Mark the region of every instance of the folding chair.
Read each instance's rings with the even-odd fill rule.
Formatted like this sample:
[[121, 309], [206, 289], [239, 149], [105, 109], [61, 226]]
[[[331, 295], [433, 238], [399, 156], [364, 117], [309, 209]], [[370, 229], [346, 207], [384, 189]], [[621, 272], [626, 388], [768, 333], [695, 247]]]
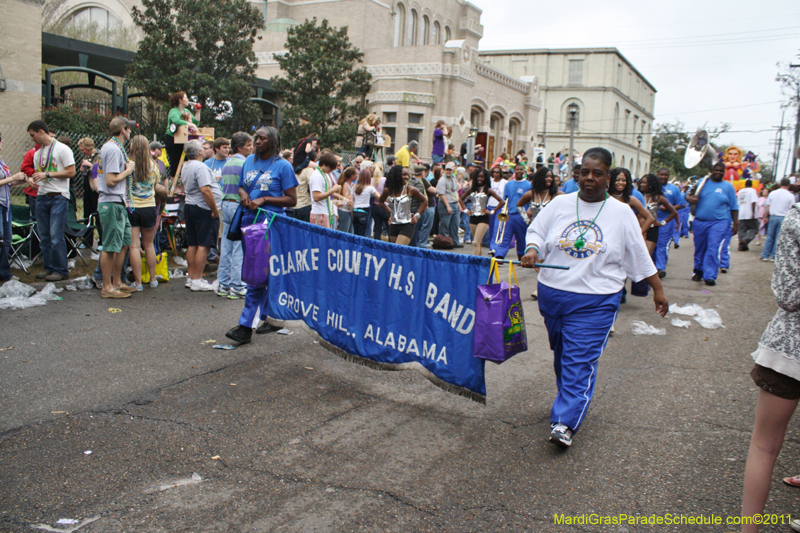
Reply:
[[79, 245], [84, 244], [87, 248], [91, 248], [89, 238], [93, 235], [95, 228], [95, 220], [98, 213], [92, 213], [87, 219], [76, 219], [76, 208], [74, 204], [70, 204], [68, 209], [66, 226], [65, 231], [65, 239], [68, 250], [68, 257], [74, 254], [81, 259], [84, 264], [88, 265], [79, 250]]
[[28, 252], [27, 257], [32, 263], [36, 261], [41, 254], [40, 250], [35, 256], [33, 250], [34, 238], [38, 244], [40, 241], [36, 228], [36, 222], [30, 218], [30, 211], [28, 206], [11, 205], [13, 239], [9, 251], [9, 263], [13, 265], [15, 259], [26, 275], [28, 271], [23, 262], [23, 248], [27, 244]]

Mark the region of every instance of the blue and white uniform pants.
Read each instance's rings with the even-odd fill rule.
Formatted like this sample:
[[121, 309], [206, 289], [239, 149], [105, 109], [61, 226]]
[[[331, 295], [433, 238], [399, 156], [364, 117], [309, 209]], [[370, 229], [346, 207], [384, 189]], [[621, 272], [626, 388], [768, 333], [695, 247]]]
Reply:
[[725, 235], [721, 244], [719, 251], [719, 264], [721, 268], [730, 269], [730, 246], [732, 235], [732, 221], [729, 221], [728, 230]]
[[[518, 257], [522, 258], [524, 254], [526, 238], [527, 227], [521, 215], [517, 213], [511, 213], [509, 216], [505, 229], [502, 243], [495, 247], [495, 258], [505, 258], [507, 255], [512, 245], [512, 239], [516, 238], [516, 248]], [[496, 224], [495, 232], [502, 223], [498, 220]]]
[[260, 319], [265, 320], [266, 316], [268, 293], [268, 287], [257, 288], [247, 285], [244, 308], [240, 317], [239, 324], [248, 328], [253, 327], [256, 315], [260, 308]]
[[693, 225], [695, 251], [694, 256], [694, 270], [701, 272], [704, 280], [710, 279], [716, 280], [720, 266], [720, 248], [727, 234], [730, 235], [731, 227], [731, 223], [730, 219], [724, 220], [712, 220], [710, 221], [695, 219]]
[[614, 323], [621, 299], [621, 292], [605, 295], [581, 294], [554, 289], [540, 283], [538, 287], [538, 299], [540, 312], [544, 318], [551, 348], [554, 353], [554, 365], [558, 392], [551, 410], [551, 424], [561, 423], [567, 425], [574, 433], [578, 430], [588, 410], [597, 378], [598, 361], [606, 346], [610, 330]]
[[673, 219], [659, 228], [659, 234], [658, 239], [654, 253], [654, 261], [657, 271], [666, 270], [668, 260], [669, 248], [675, 232], [676, 224], [675, 220]]

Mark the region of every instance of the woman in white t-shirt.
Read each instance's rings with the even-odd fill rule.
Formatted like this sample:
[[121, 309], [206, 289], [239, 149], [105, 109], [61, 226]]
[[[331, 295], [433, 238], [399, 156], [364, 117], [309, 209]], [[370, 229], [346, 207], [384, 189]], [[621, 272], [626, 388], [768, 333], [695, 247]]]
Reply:
[[375, 208], [379, 210], [378, 203], [380, 196], [372, 183], [373, 177], [373, 173], [371, 168], [362, 168], [359, 173], [357, 182], [352, 191], [353, 195], [353, 218], [354, 234], [366, 237], [369, 237], [369, 232], [371, 220], [370, 215], [370, 197], [375, 200]]
[[309, 179], [309, 189], [312, 200], [310, 218], [310, 223], [332, 229], [337, 229], [338, 212], [335, 200], [344, 199], [338, 194], [341, 189], [332, 174], [333, 170], [338, 166], [338, 158], [333, 152], [325, 152], [319, 159], [318, 166]]
[[607, 192], [612, 155], [604, 148], [593, 148], [585, 152], [579, 178], [579, 191], [554, 198], [539, 214], [527, 229], [526, 252], [521, 261], [522, 267], [533, 268], [540, 259], [568, 270], [546, 268], [538, 276], [539, 309], [544, 319], [554, 356], [558, 392], [552, 408], [550, 441], [565, 448], [571, 445], [573, 433], [577, 431], [589, 406], [596, 380], [598, 363], [618, 311], [624, 282], [627, 276], [638, 282], [644, 279], [653, 289], [656, 312], [664, 317], [669, 307], [655, 267], [648, 252], [636, 217], [628, 206], [610, 197]]

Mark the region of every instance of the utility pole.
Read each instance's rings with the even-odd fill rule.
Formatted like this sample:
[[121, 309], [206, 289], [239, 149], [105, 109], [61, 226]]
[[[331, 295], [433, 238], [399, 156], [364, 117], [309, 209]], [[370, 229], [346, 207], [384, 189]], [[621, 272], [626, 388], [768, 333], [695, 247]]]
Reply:
[[774, 163], [774, 176], [776, 181], [779, 181], [778, 177], [778, 173], [780, 153], [782, 141], [782, 136], [784, 128], [785, 108], [782, 113], [782, 117], [780, 129], [778, 131], [776, 137], [776, 148], [775, 155], [773, 159]]
[[[797, 155], [798, 149], [800, 146], [800, 84], [796, 83], [797, 89], [796, 102], [797, 110], [797, 114], [793, 147], [792, 148], [792, 156], [791, 173], [796, 172]], [[790, 69], [800, 68], [800, 64], [789, 64]]]

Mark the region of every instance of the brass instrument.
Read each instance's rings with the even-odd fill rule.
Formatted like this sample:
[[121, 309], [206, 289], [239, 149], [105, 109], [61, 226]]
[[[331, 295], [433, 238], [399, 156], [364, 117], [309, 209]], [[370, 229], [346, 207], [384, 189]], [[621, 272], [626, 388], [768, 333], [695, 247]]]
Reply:
[[509, 218], [508, 209], [508, 203], [506, 203], [501, 211], [497, 216], [497, 219], [499, 223], [495, 241], [496, 244], [502, 244], [503, 241], [506, 224]]

